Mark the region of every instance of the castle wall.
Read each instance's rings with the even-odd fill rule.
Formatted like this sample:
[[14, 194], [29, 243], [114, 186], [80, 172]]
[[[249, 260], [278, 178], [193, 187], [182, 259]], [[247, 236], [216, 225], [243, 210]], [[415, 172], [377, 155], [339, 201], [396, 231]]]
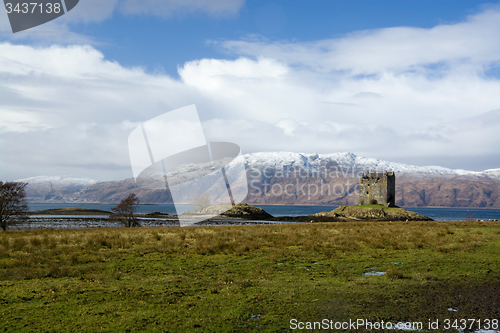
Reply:
[[360, 186], [359, 189], [360, 204], [365, 205], [374, 203], [387, 206], [395, 206], [395, 177], [394, 172], [384, 173], [369, 173], [359, 181]]
[[387, 201], [386, 206], [390, 207], [394, 207], [395, 205], [395, 200], [396, 196], [395, 191], [395, 176], [394, 172], [392, 172], [388, 174], [387, 181]]

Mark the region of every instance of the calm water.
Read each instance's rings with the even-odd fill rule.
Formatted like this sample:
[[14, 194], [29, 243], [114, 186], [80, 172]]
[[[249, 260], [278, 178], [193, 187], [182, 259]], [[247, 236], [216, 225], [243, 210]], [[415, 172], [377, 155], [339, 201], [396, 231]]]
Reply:
[[[479, 219], [484, 220], [495, 219], [500, 220], [500, 209], [475, 209], [453, 208], [405, 208], [439, 221], [448, 220], [456, 220]], [[324, 211], [331, 211], [339, 206], [292, 206], [260, 205], [256, 205], [274, 216], [295, 216], [308, 215]], [[41, 210], [56, 208], [71, 207], [92, 209], [96, 209], [109, 211], [117, 205], [105, 204], [59, 203], [28, 203], [30, 211]], [[137, 212], [141, 214], [146, 213], [157, 212], [171, 214], [177, 214], [174, 204], [157, 204], [153, 205], [138, 205]], [[190, 205], [182, 205], [180, 213], [186, 210], [195, 209]]]
[[[91, 209], [95, 209], [112, 212], [110, 211], [117, 205], [113, 204], [98, 204], [76, 203], [29, 203], [28, 206], [30, 211], [36, 211], [49, 209], [70, 207]], [[137, 213], [141, 214], [157, 212], [171, 214], [177, 214], [174, 204], [142, 204], [137, 206]], [[183, 209], [178, 213], [181, 213], [187, 210], [193, 210], [195, 206], [189, 205], [180, 205]]]
[[500, 220], [500, 209], [481, 209], [459, 208], [405, 208], [431, 218], [438, 221], [452, 221], [473, 219], [488, 220], [493, 219]]
[[[404, 207], [405, 209], [410, 210], [439, 221], [452, 221], [472, 219], [479, 219], [484, 220], [495, 219], [500, 220], [500, 209], [475, 209], [453, 208], [422, 208]], [[273, 216], [293, 216], [308, 215], [324, 211], [331, 211], [339, 206], [283, 206], [261, 205], [255, 205], [263, 209]]]

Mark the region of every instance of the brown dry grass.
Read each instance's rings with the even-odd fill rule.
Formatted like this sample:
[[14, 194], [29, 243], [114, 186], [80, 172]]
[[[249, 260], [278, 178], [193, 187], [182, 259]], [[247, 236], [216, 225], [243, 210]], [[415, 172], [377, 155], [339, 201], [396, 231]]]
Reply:
[[0, 233], [0, 279], [28, 279], [46, 277], [80, 276], [92, 271], [94, 266], [111, 258], [118, 257], [126, 251], [132, 251], [140, 255], [152, 252], [207, 255], [220, 254], [243, 255], [256, 250], [269, 251], [270, 256], [282, 256], [297, 250], [318, 253], [329, 259], [338, 255], [374, 250], [411, 250], [430, 249], [440, 253], [450, 253], [458, 251], [468, 251], [481, 246], [489, 238], [488, 233], [493, 231], [482, 230], [485, 224], [481, 222], [423, 222], [391, 223], [387, 222], [333, 223], [243, 226], [236, 227], [146, 228], [129, 229], [125, 228], [107, 228], [68, 230], [10, 231]]

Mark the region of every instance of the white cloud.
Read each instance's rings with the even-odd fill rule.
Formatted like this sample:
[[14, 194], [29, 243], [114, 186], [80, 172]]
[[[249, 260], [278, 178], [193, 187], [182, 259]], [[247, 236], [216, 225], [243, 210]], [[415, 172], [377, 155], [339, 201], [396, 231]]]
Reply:
[[[260, 58], [253, 60], [241, 58], [234, 61], [208, 59], [186, 63], [179, 71], [180, 76], [187, 85], [197, 87], [201, 93], [209, 98], [216, 98], [233, 110], [231, 113], [274, 123], [283, 118], [290, 117], [298, 121], [320, 121], [326, 119], [342, 123], [402, 126], [419, 127], [428, 125], [440, 120], [444, 121], [481, 113], [498, 107], [500, 102], [497, 92], [500, 91], [500, 81], [487, 79], [474, 72], [464, 71], [460, 68], [440, 78], [429, 78], [426, 74], [410, 72], [403, 73], [381, 72], [377, 76], [360, 78], [347, 75], [319, 74], [297, 70], [274, 59]], [[371, 96], [380, 95], [384, 98], [358, 98], [362, 92]]]
[[137, 124], [162, 113], [201, 100], [192, 93], [190, 88], [166, 76], [148, 75], [140, 69], [129, 69], [105, 60], [100, 52], [89, 46], [56, 46], [39, 48], [0, 43], [0, 93], [2, 97], [0, 104], [2, 118], [0, 133], [3, 174], [10, 177], [24, 177], [20, 174], [68, 174], [74, 168], [89, 176], [103, 179], [127, 177], [131, 175], [126, 141], [129, 133]]
[[[40, 47], [0, 44], [0, 108], [2, 120], [0, 130], [2, 176], [11, 179], [48, 174], [79, 174], [104, 180], [132, 177], [127, 149], [127, 136], [138, 124], [168, 111], [192, 104], [197, 105], [209, 141], [231, 141], [240, 145], [243, 152], [262, 151], [330, 152], [349, 151], [365, 156], [424, 165], [440, 164], [448, 157], [447, 167], [484, 169], [499, 167], [500, 123], [498, 119], [500, 104], [500, 79], [483, 75], [485, 68], [497, 65], [500, 60], [498, 19], [500, 11], [490, 10], [469, 18], [466, 22], [429, 29], [395, 28], [364, 32], [333, 40], [314, 43], [228, 42], [224, 43], [240, 56], [237, 60], [205, 59], [187, 62], [179, 68], [180, 80], [175, 80], [168, 76], [147, 74], [141, 68], [128, 68], [107, 59], [93, 46], [62, 46]], [[336, 46], [321, 49], [319, 44]], [[369, 45], [377, 46], [368, 54]]]
[[359, 75], [374, 74], [389, 70], [397, 72], [411, 70], [427, 71], [426, 65], [439, 64], [443, 62], [451, 65], [451, 69], [463, 63], [474, 64], [483, 64], [493, 62], [499, 65], [500, 51], [500, 12], [499, 7], [493, 7], [479, 14], [471, 16], [464, 22], [451, 25], [440, 25], [430, 29], [407, 27], [396, 27], [356, 32], [340, 38], [298, 43], [258, 41], [227, 41], [218, 44], [224, 49], [235, 54], [276, 59], [290, 65], [301, 66], [319, 72], [332, 72], [339, 71], [351, 75]]

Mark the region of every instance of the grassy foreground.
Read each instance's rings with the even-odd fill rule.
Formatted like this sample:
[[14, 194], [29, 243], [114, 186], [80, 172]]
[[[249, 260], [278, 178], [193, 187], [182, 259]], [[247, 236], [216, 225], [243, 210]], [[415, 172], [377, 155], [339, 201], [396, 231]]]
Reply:
[[[290, 319], [309, 322], [325, 319], [339, 321], [362, 319], [374, 321], [422, 321], [425, 329], [429, 321], [460, 318], [492, 319], [500, 317], [500, 272], [498, 266], [500, 255], [500, 222], [387, 222], [331, 223], [218, 227], [52, 230], [0, 232], [0, 331], [15, 332], [133, 332], [140, 331], [163, 332], [188, 332], [291, 331]], [[379, 271], [387, 274], [379, 276], [370, 276], [363, 273]]]

